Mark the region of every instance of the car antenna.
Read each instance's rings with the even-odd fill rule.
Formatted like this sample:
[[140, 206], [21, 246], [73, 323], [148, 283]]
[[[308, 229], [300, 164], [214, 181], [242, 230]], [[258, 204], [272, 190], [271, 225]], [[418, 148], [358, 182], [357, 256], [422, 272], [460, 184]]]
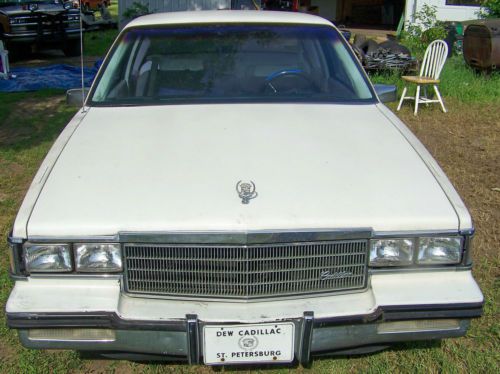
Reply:
[[80, 29], [80, 54], [81, 76], [81, 84], [82, 106], [82, 113], [85, 113], [85, 98], [84, 77], [84, 71], [83, 50], [83, 26], [82, 15], [83, 17], [82, 10], [82, 0], [79, 0], [79, 9], [80, 13], [79, 17]]

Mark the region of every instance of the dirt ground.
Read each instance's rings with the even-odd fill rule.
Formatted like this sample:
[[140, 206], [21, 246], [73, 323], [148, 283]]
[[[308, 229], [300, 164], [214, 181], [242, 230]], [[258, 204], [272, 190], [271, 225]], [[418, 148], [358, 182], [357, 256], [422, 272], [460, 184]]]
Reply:
[[[498, 249], [500, 242], [500, 118], [498, 112], [498, 104], [488, 104], [466, 105], [448, 101], [447, 105], [450, 109], [449, 113], [443, 114], [435, 107], [431, 109], [423, 108], [416, 117], [411, 114], [408, 109], [402, 112], [400, 116], [437, 160], [452, 182], [472, 214], [476, 228], [475, 247], [474, 254], [476, 260], [482, 261], [487, 259], [498, 263], [500, 256]], [[496, 276], [500, 274], [497, 267]]]

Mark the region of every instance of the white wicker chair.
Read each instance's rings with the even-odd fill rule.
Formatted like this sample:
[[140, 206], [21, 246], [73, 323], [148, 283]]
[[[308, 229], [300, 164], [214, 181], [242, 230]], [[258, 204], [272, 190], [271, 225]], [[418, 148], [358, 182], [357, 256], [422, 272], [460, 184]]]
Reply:
[[[443, 112], [447, 112], [438, 88], [440, 74], [445, 63], [448, 53], [448, 45], [442, 40], [436, 40], [429, 44], [426, 50], [422, 64], [419, 76], [402, 76], [403, 80], [408, 83], [417, 84], [415, 97], [411, 96], [405, 96], [407, 92], [407, 85], [406, 83], [397, 109], [399, 111], [404, 100], [415, 100], [415, 104], [414, 115], [417, 115], [419, 103], [423, 103], [427, 104], [432, 103], [440, 103]], [[434, 89], [437, 99], [429, 99], [427, 96], [427, 85], [432, 85]], [[423, 85], [424, 93], [421, 97], [420, 92], [421, 87]]]

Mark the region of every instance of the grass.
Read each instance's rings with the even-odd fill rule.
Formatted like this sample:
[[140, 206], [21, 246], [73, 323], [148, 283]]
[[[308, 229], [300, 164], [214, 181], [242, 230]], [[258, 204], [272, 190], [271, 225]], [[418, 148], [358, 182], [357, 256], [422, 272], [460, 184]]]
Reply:
[[85, 33], [84, 38], [84, 56], [97, 56], [104, 57], [110, 47], [110, 46], [118, 34], [118, 30], [114, 29], [106, 30], [94, 31]]
[[[74, 108], [68, 108], [64, 103], [64, 97], [62, 91], [43, 91], [34, 93], [24, 93], [0, 94], [0, 237], [5, 238], [12, 226], [14, 217], [26, 190], [41, 161], [47, 152], [55, 138], [75, 112]], [[12, 285], [7, 272], [8, 267], [7, 248], [3, 239], [0, 246], [0, 313], [0, 373], [11, 373], [65, 372], [69, 369], [74, 369], [80, 364], [79, 360], [73, 360], [76, 354], [72, 352], [64, 352], [56, 353], [28, 351], [20, 348], [15, 332], [7, 329], [5, 322], [4, 307]]]
[[[84, 38], [84, 56], [97, 56], [104, 57], [109, 48], [114, 40], [118, 34], [118, 29], [111, 29], [109, 30], [105, 30], [93, 31], [85, 33]], [[112, 0], [110, 5], [108, 8], [109, 11], [114, 20], [118, 20], [118, 0]], [[99, 12], [96, 12], [98, 19], [100, 16]]]
[[[466, 337], [435, 342], [416, 342], [397, 344], [392, 349], [370, 355], [315, 360], [311, 369], [262, 367], [258, 371], [271, 373], [306, 372], [331, 373], [335, 372], [350, 373], [423, 372], [430, 373], [498, 373], [500, 360], [500, 282], [500, 262], [498, 251], [500, 240], [500, 192], [494, 189], [500, 187], [499, 174], [500, 149], [499, 145], [500, 123], [498, 116], [498, 103], [500, 99], [500, 83], [498, 74], [488, 79], [476, 75], [463, 65], [461, 58], [453, 58], [445, 67], [441, 88], [450, 113], [442, 114], [437, 107], [422, 106], [418, 117], [414, 117], [408, 104], [398, 114], [433, 154], [457, 188], [474, 217], [477, 230], [474, 252], [474, 274], [485, 296], [485, 316], [472, 322], [471, 329]], [[0, 236], [4, 238], [12, 226], [18, 208], [33, 176], [52, 143], [76, 110], [65, 105], [62, 91], [42, 91], [35, 93], [0, 94]], [[209, 373], [220, 371], [216, 369], [162, 364], [143, 364], [130, 362], [82, 359], [77, 353], [69, 351], [36, 351], [22, 348], [14, 331], [6, 329], [4, 307], [13, 284], [8, 275], [7, 244], [0, 240], [0, 356], [0, 373], [56, 373], [79, 372], [85, 373], [124, 372], [164, 373], [170, 372]], [[87, 55], [103, 55], [113, 37], [112, 31], [88, 34]], [[376, 75], [373, 80], [382, 83], [401, 83], [399, 77], [392, 75]]]
[[[462, 56], [454, 56], [446, 62], [440, 77], [439, 89], [443, 97], [456, 99], [463, 103], [478, 103], [500, 102], [500, 73], [494, 73], [489, 76], [478, 74], [466, 65]], [[370, 76], [374, 83], [380, 83], [393, 84], [398, 86], [398, 92], [402, 91], [404, 84], [398, 73], [385, 72], [387, 73], [374, 74]], [[412, 89], [416, 86], [413, 85]]]

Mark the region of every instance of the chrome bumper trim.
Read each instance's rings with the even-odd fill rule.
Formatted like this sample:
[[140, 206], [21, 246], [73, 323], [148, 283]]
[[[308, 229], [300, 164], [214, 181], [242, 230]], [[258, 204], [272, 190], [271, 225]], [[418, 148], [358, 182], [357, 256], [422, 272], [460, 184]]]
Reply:
[[[51, 313], [6, 313], [7, 327], [18, 329], [41, 328], [67, 328], [90, 327], [113, 328], [123, 330], [154, 330], [187, 331], [187, 326], [195, 321], [199, 321], [196, 315], [187, 315], [185, 319], [171, 320], [133, 320], [123, 319], [115, 313], [104, 312], [100, 313], [67, 313], [63, 314]], [[382, 321], [389, 321], [419, 319], [454, 318], [472, 318], [481, 317], [483, 310], [483, 303], [464, 303], [460, 304], [403, 305], [399, 306], [380, 306], [372, 313], [367, 314], [315, 319], [313, 311], [304, 312], [304, 319], [312, 321], [315, 328], [322, 327], [340, 325], [370, 323]], [[230, 323], [235, 325], [239, 321], [226, 321], [215, 324]]]
[[188, 353], [187, 351], [188, 361], [189, 364], [200, 364], [200, 339], [199, 334], [200, 336], [200, 330], [197, 315], [186, 315], [187, 325], [187, 345]]
[[[36, 32], [29, 32], [9, 33], [5, 33], [3, 34], [5, 38], [30, 37], [37, 37], [41, 35], [46, 36], [53, 36], [51, 35], [57, 36], [61, 35], [61, 32], [59, 33], [51, 31], [43, 31], [42, 35]], [[67, 29], [63, 30], [62, 34], [72, 34], [79, 35], [80, 30], [77, 28], [73, 29]]]
[[302, 322], [301, 335], [298, 359], [301, 365], [306, 366], [310, 365], [311, 359], [311, 355], [312, 341], [314, 325], [314, 312], [308, 311], [309, 312], [304, 312], [304, 314]]
[[[203, 353], [200, 349], [201, 333], [204, 322], [199, 320], [196, 315], [186, 315], [185, 319], [172, 321], [134, 321], [120, 319], [115, 313], [73, 314], [60, 315], [47, 313], [28, 314], [20, 313], [7, 313], [7, 323], [9, 327], [19, 329], [19, 337], [24, 347], [39, 349], [70, 349], [87, 351], [126, 352], [133, 354], [146, 354], [157, 355], [165, 360], [173, 359], [186, 361], [191, 364], [201, 364]], [[305, 366], [309, 364], [313, 356], [338, 353], [348, 350], [355, 351], [358, 347], [388, 345], [394, 342], [465, 336], [470, 323], [470, 318], [479, 317], [482, 313], [482, 303], [472, 304], [380, 307], [375, 313], [338, 318], [328, 318], [314, 319], [314, 312], [304, 312], [303, 317], [299, 319], [291, 319], [299, 333], [295, 345], [295, 361]], [[116, 332], [116, 340], [99, 342], [30, 340], [29, 328], [69, 328], [114, 328]], [[444, 329], [408, 331], [385, 333], [378, 330], [379, 324], [390, 321], [398, 321], [436, 319], [446, 319], [453, 318], [457, 320], [457, 327]], [[234, 321], [223, 321], [214, 324], [234, 324]]]

